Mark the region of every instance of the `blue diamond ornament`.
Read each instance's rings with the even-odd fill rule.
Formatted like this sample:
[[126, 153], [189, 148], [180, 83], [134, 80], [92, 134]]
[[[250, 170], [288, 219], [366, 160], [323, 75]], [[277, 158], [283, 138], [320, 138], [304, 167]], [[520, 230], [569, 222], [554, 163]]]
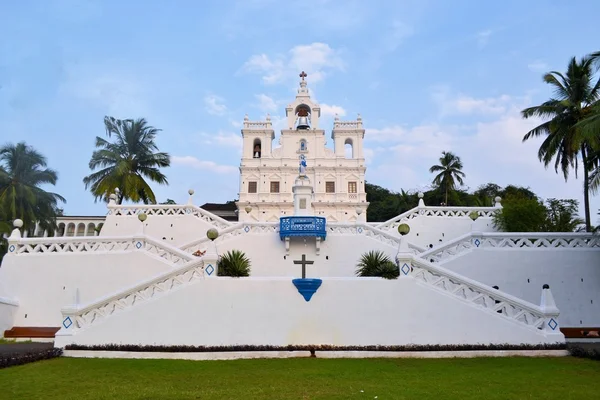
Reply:
[[209, 264], [206, 268], [205, 270], [210, 277], [214, 271], [214, 266], [213, 268], [212, 264]]
[[481, 243], [479, 239], [475, 239], [474, 244], [477, 246], [475, 247], [479, 247]]
[[401, 271], [407, 276], [410, 271], [410, 266], [409, 268], [408, 264], [404, 263], [405, 264], [401, 267]]
[[9, 248], [10, 253], [11, 252], [14, 252], [15, 250], [15, 246], [13, 245], [12, 244]]
[[553, 330], [555, 330], [558, 325], [558, 323], [553, 319], [555, 318], [551, 318], [549, 322], [548, 321], [548, 326]]
[[65, 318], [63, 322], [63, 325], [67, 330], [73, 323], [70, 317], [66, 317], [68, 318]]

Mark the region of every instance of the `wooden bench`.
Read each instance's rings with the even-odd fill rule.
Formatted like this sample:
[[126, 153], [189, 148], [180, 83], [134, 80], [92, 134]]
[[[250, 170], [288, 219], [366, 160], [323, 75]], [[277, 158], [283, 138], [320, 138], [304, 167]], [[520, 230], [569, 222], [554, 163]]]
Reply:
[[568, 328], [560, 328], [561, 332], [564, 334], [565, 338], [586, 338], [593, 339], [595, 338], [600, 339], [600, 327], [582, 327], [572, 328], [566, 327]]
[[4, 338], [54, 338], [56, 333], [60, 328], [58, 327], [14, 327], [11, 329], [4, 331]]

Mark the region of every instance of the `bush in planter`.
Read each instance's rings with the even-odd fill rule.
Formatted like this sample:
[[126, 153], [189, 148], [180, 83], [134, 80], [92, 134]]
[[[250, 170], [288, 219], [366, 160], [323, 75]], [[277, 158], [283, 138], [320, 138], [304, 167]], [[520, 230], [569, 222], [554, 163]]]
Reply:
[[388, 256], [381, 251], [370, 251], [363, 254], [360, 259], [357, 265], [356, 275], [360, 277], [379, 277], [387, 279], [397, 279], [399, 276], [399, 268]]
[[218, 263], [218, 276], [241, 277], [248, 277], [250, 274], [250, 261], [242, 251], [236, 250], [232, 250], [222, 255]]

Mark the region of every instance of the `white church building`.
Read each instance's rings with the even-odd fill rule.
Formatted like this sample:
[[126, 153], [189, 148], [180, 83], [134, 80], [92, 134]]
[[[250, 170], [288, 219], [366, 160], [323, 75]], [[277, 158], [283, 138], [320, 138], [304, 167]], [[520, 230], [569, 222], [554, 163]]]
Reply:
[[[256, 221], [277, 222], [280, 217], [293, 215], [294, 210], [292, 191], [292, 187], [298, 174], [298, 158], [304, 159], [308, 166], [306, 173], [312, 183], [313, 195], [310, 201], [314, 215], [324, 217], [331, 222], [366, 222], [366, 210], [368, 206], [365, 190], [365, 160], [363, 152], [363, 141], [365, 132], [360, 115], [356, 121], [341, 121], [336, 117], [331, 135], [335, 150], [326, 147], [326, 130], [320, 127], [321, 108], [311, 100], [305, 77], [307, 75], [302, 71], [300, 85], [295, 100], [285, 108], [286, 129], [281, 130], [279, 147], [272, 147], [275, 136], [270, 116], [264, 121], [254, 122], [245, 117], [242, 131], [243, 141], [243, 149], [240, 170], [240, 188], [238, 205], [240, 221]], [[240, 212], [249, 206], [253, 210], [248, 213]]]
[[[347, 346], [464, 345], [540, 345], [565, 343], [566, 331], [585, 333], [600, 327], [600, 236], [586, 233], [497, 233], [491, 217], [502, 208], [499, 197], [493, 207], [443, 207], [426, 205], [421, 197], [416, 207], [386, 222], [366, 223], [367, 203], [365, 189], [364, 131], [361, 120], [344, 122], [335, 119], [331, 135], [335, 149], [327, 149], [318, 105], [311, 101], [303, 72], [296, 99], [286, 107], [286, 123], [278, 147], [273, 147], [274, 132], [269, 118], [260, 123], [244, 119], [238, 221], [226, 220], [195, 205], [192, 190], [186, 205], [117, 205], [112, 195], [103, 221], [71, 221], [78, 234], [49, 237], [25, 237], [18, 219], [9, 240], [9, 250], [0, 267], [0, 330], [7, 337], [54, 340], [55, 346], [119, 344], [126, 345], [262, 346], [313, 345]], [[360, 257], [370, 251], [382, 251], [397, 266], [398, 279], [355, 276]], [[250, 276], [237, 278], [219, 275], [220, 258], [230, 250], [241, 250], [251, 262]], [[102, 222], [102, 230], [93, 229]]]

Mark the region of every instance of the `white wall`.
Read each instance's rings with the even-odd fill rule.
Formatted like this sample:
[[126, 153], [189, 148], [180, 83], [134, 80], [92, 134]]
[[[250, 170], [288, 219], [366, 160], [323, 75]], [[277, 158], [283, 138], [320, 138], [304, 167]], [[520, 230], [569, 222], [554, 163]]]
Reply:
[[61, 347], [71, 343], [88, 345], [109, 343], [171, 345], [231, 345], [236, 344], [263, 345], [314, 344], [351, 345], [462, 344], [491, 343], [505, 344], [564, 342], [564, 337], [559, 333], [549, 334], [510, 320], [492, 311], [487, 311], [459, 299], [418, 283], [413, 278], [406, 277], [393, 281], [371, 278], [324, 279], [321, 287], [307, 303], [289, 279], [233, 278], [219, 278], [200, 280], [190, 286], [182, 286], [166, 295], [137, 305], [81, 330], [73, 336], [61, 336], [75, 330], [61, 330], [57, 336], [56, 345]]
[[490, 249], [476, 249], [442, 263], [443, 267], [490, 286], [498, 285], [501, 290], [524, 300], [536, 303], [543, 284], [549, 284], [561, 313], [559, 320], [562, 327], [600, 327], [600, 251], [596, 249], [567, 249], [563, 248], [549, 249]]
[[59, 327], [62, 321], [61, 307], [74, 302], [76, 289], [79, 289], [80, 304], [86, 304], [98, 298], [130, 287], [142, 280], [146, 280], [155, 275], [172, 268], [164, 262], [143, 252], [105, 254], [95, 253], [40, 254], [16, 255], [7, 254], [4, 258], [0, 272], [0, 297], [18, 300], [19, 306], [14, 318], [14, 326]]
[[[197, 239], [206, 238], [206, 231], [214, 226], [207, 222], [192, 215], [148, 215], [147, 219], [144, 224], [144, 232], [145, 234], [158, 240], [163, 240], [167, 243], [174, 246], [179, 246]], [[142, 233], [142, 228], [141, 223], [136, 215], [128, 216], [122, 216], [108, 215], [101, 231], [100, 236], [108, 237], [113, 236], [128, 236]]]
[[307, 259], [315, 263], [306, 267], [307, 277], [353, 277], [355, 269], [361, 255], [365, 252], [372, 250], [380, 250], [386, 253], [393, 261], [397, 252], [397, 248], [363, 235], [328, 234], [326, 240], [321, 242], [321, 249], [319, 255], [316, 255], [315, 238], [307, 238], [305, 243], [304, 238], [292, 238], [290, 244], [290, 252], [286, 257], [285, 243], [279, 237], [279, 233], [267, 233], [263, 234], [243, 234], [217, 244], [217, 252], [221, 255], [230, 250], [240, 250], [246, 253], [251, 262], [251, 276], [292, 277], [301, 277], [301, 266], [293, 264], [293, 260], [300, 260], [304, 253]]
[[3, 336], [4, 331], [9, 329], [14, 326], [14, 318], [19, 304], [12, 300], [0, 297], [0, 337], [4, 337]]

